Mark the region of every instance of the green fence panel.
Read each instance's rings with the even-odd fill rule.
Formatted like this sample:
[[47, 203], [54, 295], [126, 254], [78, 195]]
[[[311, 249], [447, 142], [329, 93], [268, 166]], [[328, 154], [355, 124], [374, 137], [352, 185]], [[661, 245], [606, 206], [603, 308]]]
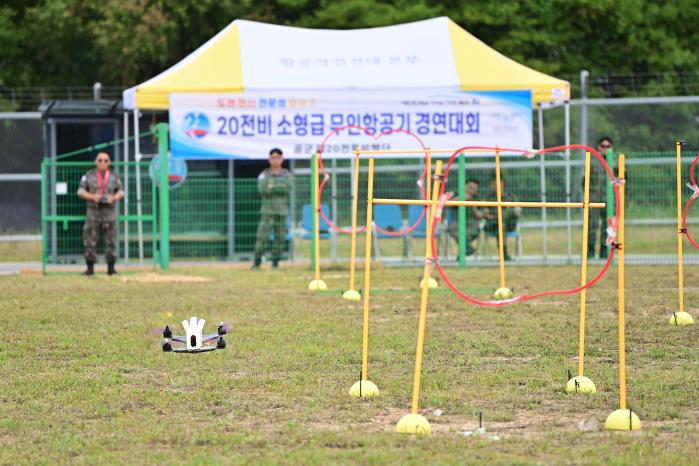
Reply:
[[[191, 163], [187, 179], [180, 186], [170, 190], [170, 223], [171, 255], [174, 260], [252, 260], [259, 217], [260, 201], [255, 178], [229, 179], [224, 171], [198, 169], [201, 165]], [[626, 153], [627, 169], [626, 197], [627, 239], [627, 258], [642, 263], [670, 263], [676, 255], [675, 183], [675, 151]], [[46, 263], [82, 263], [82, 226], [86, 204], [75, 195], [81, 175], [93, 166], [91, 162], [57, 162], [45, 161], [43, 167], [42, 193], [45, 252]], [[114, 163], [114, 170], [124, 179], [128, 176], [129, 218], [124, 223], [124, 202], [120, 203], [119, 242], [121, 259], [128, 250], [131, 262], [138, 258], [138, 222], [136, 218], [136, 165], [141, 173], [143, 219], [144, 258], [150, 259], [157, 255], [158, 228], [151, 220], [157, 217], [156, 190], [148, 174], [149, 162]], [[375, 193], [376, 197], [418, 199], [422, 196], [418, 182], [424, 169], [422, 159], [394, 157], [376, 160]], [[302, 224], [303, 207], [311, 204], [309, 161], [296, 161], [292, 202], [289, 226], [294, 238], [287, 238], [287, 256], [310, 261], [311, 226]], [[331, 172], [320, 198], [330, 218], [342, 228], [349, 229], [351, 218], [352, 160], [325, 161], [325, 166]], [[520, 201], [540, 201], [540, 157], [503, 156], [502, 172], [506, 192]], [[549, 209], [547, 213], [546, 234], [546, 253], [551, 256], [567, 256], [575, 260], [580, 252], [582, 211], [571, 208], [571, 234], [569, 238], [566, 209]], [[519, 220], [524, 256], [540, 257], [544, 250], [544, 241], [541, 209], [524, 209]], [[545, 168], [547, 201], [566, 201], [567, 195], [565, 153], [547, 155]], [[465, 159], [465, 178], [479, 180], [479, 200], [494, 200], [491, 184], [494, 174], [493, 156], [469, 155]], [[404, 258], [408, 249], [414, 257], [421, 254], [425, 238], [411, 239], [380, 236], [378, 244], [382, 258]], [[321, 260], [332, 258], [332, 249], [339, 261], [346, 262], [349, 252], [349, 234], [339, 233], [325, 236], [321, 240]], [[570, 180], [571, 201], [582, 200], [583, 151], [571, 151]], [[358, 201], [358, 226], [364, 226], [366, 210], [367, 157], [362, 157]], [[458, 227], [444, 236], [449, 249], [440, 253], [453, 260], [458, 260]], [[454, 163], [445, 190], [459, 194], [458, 164]], [[478, 244], [477, 255], [495, 257], [495, 239], [482, 236], [480, 242], [493, 244], [485, 248]], [[393, 229], [403, 228], [409, 224], [408, 206], [397, 207], [398, 224]], [[686, 148], [683, 163], [683, 183], [689, 180], [688, 170], [696, 152]], [[447, 221], [458, 221], [457, 208], [447, 210]], [[687, 188], [683, 193], [683, 202], [687, 201], [691, 193]], [[689, 212], [690, 229], [697, 218]], [[377, 217], [377, 222], [382, 223], [386, 218]], [[688, 251], [689, 261], [694, 251]]]

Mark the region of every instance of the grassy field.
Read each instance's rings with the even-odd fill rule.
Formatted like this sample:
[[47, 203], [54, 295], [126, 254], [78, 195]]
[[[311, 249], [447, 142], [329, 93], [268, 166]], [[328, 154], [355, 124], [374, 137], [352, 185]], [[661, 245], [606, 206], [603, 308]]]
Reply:
[[[376, 269], [371, 320], [370, 377], [383, 392], [371, 402], [352, 399], [346, 393], [360, 373], [361, 305], [342, 301], [338, 293], [346, 284], [346, 270], [327, 272], [326, 279], [337, 294], [312, 295], [304, 289], [311, 275], [305, 269], [254, 272], [224, 267], [176, 269], [173, 273], [211, 278], [210, 283], [145, 283], [132, 281], [145, 273], [88, 279], [73, 275], [0, 277], [0, 314], [6, 337], [0, 341], [0, 463], [140, 464], [153, 463], [235, 464], [256, 463], [319, 464], [337, 463], [370, 464], [696, 464], [699, 460], [699, 405], [695, 387], [699, 368], [699, 326], [675, 328], [666, 323], [677, 302], [674, 267], [630, 267], [627, 272], [629, 405], [642, 417], [641, 432], [604, 432], [604, 419], [618, 404], [615, 276], [613, 272], [588, 294], [587, 375], [596, 382], [599, 393], [593, 396], [565, 395], [566, 370], [577, 368], [578, 296], [546, 299], [497, 310], [473, 308], [444, 290], [431, 295], [421, 408], [434, 430], [430, 438], [394, 434], [396, 420], [409, 411], [419, 296], [416, 291], [401, 293], [397, 289], [416, 288], [418, 269]], [[164, 354], [157, 339], [147, 336], [149, 329], [193, 315], [233, 324], [228, 350], [198, 355]], [[519, 292], [575, 286], [579, 279], [574, 267], [513, 269], [510, 284]], [[496, 283], [496, 269], [453, 271], [454, 279], [480, 296]], [[687, 303], [696, 320], [699, 270], [687, 270]], [[465, 437], [462, 432], [477, 428], [478, 413], [482, 411], [486, 435]], [[584, 432], [577, 427], [582, 420], [588, 425]]]
[[[653, 226], [630, 225], [626, 232], [628, 247], [627, 254], [637, 256], [656, 254], [676, 255], [677, 251], [677, 243], [676, 228], [671, 225]], [[29, 261], [41, 262], [41, 242], [14, 242], [12, 243], [0, 243], [0, 262]], [[424, 239], [416, 238], [407, 240], [403, 238], [379, 238], [380, 253], [385, 257], [402, 257], [407, 246], [406, 241], [410, 242], [414, 256], [420, 257], [424, 252]], [[191, 255], [179, 257], [175, 254], [175, 259], [190, 260], [194, 257], [217, 259], [222, 250], [220, 245], [225, 243], [225, 239], [216, 243], [188, 242], [188, 247], [183, 249]], [[541, 229], [526, 228], [521, 230], [523, 251], [523, 255], [536, 256], [543, 254], [543, 235]], [[547, 254], [563, 256], [567, 254], [567, 231], [563, 228], [550, 228], [547, 233]], [[497, 251], [495, 238], [486, 239], [483, 232], [480, 237], [480, 244], [474, 243], [478, 248], [475, 256], [495, 258]], [[338, 259], [346, 263], [350, 249], [350, 235], [342, 234], [337, 237]], [[310, 258], [311, 241], [296, 238], [295, 255], [297, 259], [306, 260]], [[448, 257], [454, 258], [458, 251], [458, 243], [446, 235], [440, 239], [440, 251], [445, 251], [448, 240]], [[581, 236], [579, 227], [574, 227], [572, 231], [571, 251], [573, 256], [579, 256], [581, 248]], [[331, 257], [331, 241], [326, 239], [321, 241], [321, 257], [326, 259]], [[358, 234], [358, 255], [364, 255], [365, 234]], [[73, 243], [78, 256], [82, 252], [81, 238], [75, 237]], [[516, 243], [512, 238], [507, 241], [511, 254], [515, 255]], [[686, 241], [685, 255], [689, 256], [697, 253]], [[132, 244], [131, 257], [135, 257], [137, 253], [136, 244]], [[176, 235], [173, 244], [178, 244]], [[251, 239], [253, 243], [254, 234], [253, 230]]]

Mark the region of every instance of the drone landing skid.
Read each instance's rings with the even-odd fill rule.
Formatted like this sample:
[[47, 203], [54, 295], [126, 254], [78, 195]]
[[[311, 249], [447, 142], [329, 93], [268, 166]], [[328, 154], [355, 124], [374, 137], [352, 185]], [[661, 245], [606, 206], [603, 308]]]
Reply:
[[181, 342], [177, 337], [170, 339], [165, 339], [162, 344], [162, 348], [164, 352], [185, 353], [199, 353], [225, 349], [226, 347], [226, 341], [220, 336], [216, 340], [216, 345], [207, 345], [197, 348], [177, 347], [173, 348], [172, 343], [174, 341]]
[[207, 346], [209, 347], [204, 347], [197, 349], [193, 349], [181, 348], [173, 349], [170, 351], [177, 353], [198, 353], [214, 351], [217, 349], [215, 346]]

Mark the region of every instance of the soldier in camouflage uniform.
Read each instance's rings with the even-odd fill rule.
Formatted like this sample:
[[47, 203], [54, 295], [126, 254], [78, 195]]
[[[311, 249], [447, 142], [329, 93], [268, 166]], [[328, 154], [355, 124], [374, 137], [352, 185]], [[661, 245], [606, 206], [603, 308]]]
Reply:
[[274, 236], [272, 246], [272, 266], [277, 269], [286, 240], [288, 216], [292, 178], [291, 173], [286, 169], [282, 168], [283, 156], [281, 149], [274, 148], [270, 151], [269, 158], [270, 167], [264, 170], [258, 177], [258, 188], [261, 198], [261, 216], [257, 231], [253, 269], [259, 268], [272, 232]]
[[98, 236], [102, 233], [105, 244], [105, 254], [108, 266], [108, 275], [116, 274], [115, 266], [116, 256], [117, 227], [116, 222], [116, 211], [114, 203], [122, 199], [124, 195], [121, 182], [118, 176], [109, 170], [110, 158], [108, 152], [99, 152], [95, 159], [96, 169], [88, 171], [81, 179], [77, 195], [87, 202], [87, 210], [83, 233], [83, 239], [85, 250], [85, 257], [87, 268], [84, 274], [89, 276], [94, 274], [94, 265], [96, 261]]
[[[608, 257], [608, 249], [606, 245], [606, 230], [607, 226], [606, 209], [589, 209], [589, 216], [588, 243], [588, 258], [593, 258], [595, 255], [595, 248], [597, 241], [597, 233], [599, 233], [599, 257], [603, 259]], [[590, 202], [606, 202], [606, 187], [608, 176], [604, 168], [595, 157], [591, 157], [591, 162], [590, 185]], [[598, 142], [597, 149], [604, 158], [608, 149], [612, 148], [613, 142], [611, 138], [604, 136]], [[615, 167], [611, 167], [613, 171]]]

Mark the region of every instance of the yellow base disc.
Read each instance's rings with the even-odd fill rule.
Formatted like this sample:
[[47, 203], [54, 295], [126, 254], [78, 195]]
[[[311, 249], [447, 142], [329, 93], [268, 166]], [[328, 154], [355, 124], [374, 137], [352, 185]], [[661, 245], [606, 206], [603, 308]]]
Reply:
[[361, 296], [359, 292], [355, 290], [348, 290], [343, 293], [342, 298], [348, 300], [355, 301], [359, 301], [361, 300]]
[[681, 311], [683, 312], [674, 312], [670, 319], [669, 324], [677, 326], [682, 326], [693, 325], [694, 321], [691, 315], [687, 312]]
[[[434, 289], [439, 288], [439, 284], [438, 283], [434, 278], [430, 277], [429, 279], [428, 277], [428, 288], [430, 289]], [[424, 287], [424, 282], [425, 282], [424, 278], [422, 278], [419, 285], [421, 289], [422, 288]]]
[[396, 427], [396, 431], [399, 433], [426, 435], [431, 434], [431, 427], [426, 418], [418, 414], [407, 414], [400, 419]]
[[372, 398], [379, 395], [379, 390], [377, 386], [372, 382], [367, 380], [360, 380], [353, 384], [349, 391], [349, 395], [358, 398]]
[[570, 393], [595, 394], [597, 391], [595, 385], [592, 380], [584, 376], [577, 376], [572, 378], [567, 382], [566, 387], [566, 392]]
[[641, 421], [637, 415], [627, 409], [618, 409], [611, 413], [605, 421], [605, 429], [610, 430], [624, 431], [635, 430], [640, 430], [641, 426]]
[[493, 295], [495, 299], [500, 300], [508, 299], [512, 297], [513, 293], [511, 289], [503, 287], [504, 288], [499, 288], [495, 291]]
[[327, 286], [325, 282], [323, 280], [319, 279], [318, 280], [314, 280], [310, 282], [308, 286], [308, 290], [312, 291], [327, 290]]

